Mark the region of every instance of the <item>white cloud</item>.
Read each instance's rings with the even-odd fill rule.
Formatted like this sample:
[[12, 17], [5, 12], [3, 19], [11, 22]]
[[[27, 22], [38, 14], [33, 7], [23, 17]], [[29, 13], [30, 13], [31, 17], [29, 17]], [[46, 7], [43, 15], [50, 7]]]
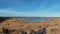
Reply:
[[[33, 12], [35, 11], [31, 12], [24, 12], [18, 11], [20, 12], [16, 11], [14, 11], [7, 9], [9, 10], [5, 9], [0, 9], [0, 16], [11, 16], [9, 17], [13, 16], [14, 18], [14, 16], [19, 17], [60, 17], [60, 12], [55, 13], [57, 12], [51, 13], [50, 14], [48, 10], [43, 10], [42, 12], [38, 11]], [[44, 12], [43, 13], [43, 11], [44, 11]]]
[[25, 16], [30, 17], [28, 16], [33, 17], [38, 17], [43, 15], [47, 13], [47, 11], [45, 12], [36, 11], [34, 12], [35, 11], [31, 12], [27, 12], [15, 11], [10, 10], [10, 8], [6, 9], [0, 9], [0, 16]]
[[31, 12], [22, 12], [14, 11], [3, 9], [1, 9], [0, 12], [0, 16], [26, 16], [32, 14]]
[[45, 17], [60, 17], [60, 12], [53, 12], [55, 13], [46, 14]]

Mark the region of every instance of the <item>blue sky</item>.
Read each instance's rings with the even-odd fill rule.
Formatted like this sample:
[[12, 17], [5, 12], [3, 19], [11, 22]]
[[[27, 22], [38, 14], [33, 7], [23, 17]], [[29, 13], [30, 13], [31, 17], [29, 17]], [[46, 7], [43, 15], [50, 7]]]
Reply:
[[0, 0], [0, 16], [21, 16], [32, 17], [30, 16], [35, 17], [60, 17], [60, 0]]

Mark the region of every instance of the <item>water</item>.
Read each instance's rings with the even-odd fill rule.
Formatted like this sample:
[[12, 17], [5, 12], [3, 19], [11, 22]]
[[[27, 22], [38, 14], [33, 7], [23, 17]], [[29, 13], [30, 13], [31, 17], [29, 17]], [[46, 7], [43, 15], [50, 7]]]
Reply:
[[45, 20], [50, 20], [52, 18], [50, 17], [32, 17], [34, 18], [28, 17], [23, 17], [25, 18], [20, 18], [20, 19], [31, 22], [41, 22]]

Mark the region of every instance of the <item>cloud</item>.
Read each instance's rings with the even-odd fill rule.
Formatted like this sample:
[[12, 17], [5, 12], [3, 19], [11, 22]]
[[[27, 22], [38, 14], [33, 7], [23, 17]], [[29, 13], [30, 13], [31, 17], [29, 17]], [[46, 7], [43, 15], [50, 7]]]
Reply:
[[30, 17], [39, 17], [47, 13], [47, 11], [45, 12], [41, 12], [39, 11], [35, 12], [37, 11], [33, 12], [27, 12], [15, 11], [8, 9], [0, 9], [0, 16], [19, 16]]
[[44, 15], [47, 17], [60, 17], [60, 12], [55, 12], [50, 14]]
[[3, 9], [1, 9], [0, 12], [0, 16], [24, 16], [32, 14], [31, 12], [20, 12], [14, 11]]
[[36, 12], [37, 11], [33, 12], [21, 12], [15, 11], [4, 9], [0, 9], [0, 16], [4, 16], [13, 17], [60, 17], [59, 14], [60, 16], [60, 12], [49, 13], [49, 11], [45, 10], [44, 11], [46, 12], [38, 12], [40, 11]]

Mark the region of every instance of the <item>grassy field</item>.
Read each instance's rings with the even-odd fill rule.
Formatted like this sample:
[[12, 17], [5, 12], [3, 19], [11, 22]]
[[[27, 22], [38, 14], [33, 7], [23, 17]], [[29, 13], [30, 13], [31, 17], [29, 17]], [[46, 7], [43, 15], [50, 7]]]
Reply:
[[5, 19], [0, 19], [0, 34], [60, 34], [60, 19], [56, 18], [52, 18], [50, 21], [46, 20], [45, 20], [41, 22], [31, 22], [19, 19], [15, 18], [3, 18]]

